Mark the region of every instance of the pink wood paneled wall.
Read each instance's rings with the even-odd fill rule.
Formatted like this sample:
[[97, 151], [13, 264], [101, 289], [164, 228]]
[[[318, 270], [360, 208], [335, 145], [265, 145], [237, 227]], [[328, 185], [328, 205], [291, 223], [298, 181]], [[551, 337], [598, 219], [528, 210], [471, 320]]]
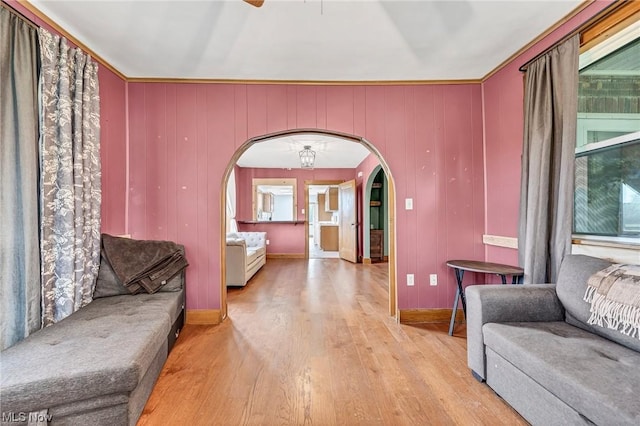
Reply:
[[99, 72], [100, 95], [101, 101], [101, 151], [102, 173], [102, 232], [114, 235], [121, 235], [126, 233], [126, 205], [127, 185], [126, 181], [127, 153], [126, 104], [126, 83], [118, 76], [105, 67], [100, 65]]
[[[125, 233], [126, 188], [126, 137], [127, 133], [126, 124], [126, 82], [102, 64], [99, 64], [99, 70], [101, 129], [102, 197], [102, 221], [101, 232], [120, 235]], [[36, 24], [53, 33], [60, 35], [56, 30], [15, 0], [2, 0]], [[70, 46], [75, 47], [73, 43], [69, 41]]]
[[[306, 181], [338, 180], [347, 181], [355, 178], [355, 169], [340, 168], [336, 169], [318, 169], [310, 170], [294, 169], [290, 170], [267, 168], [247, 168], [237, 167], [236, 172], [237, 209], [236, 214], [237, 220], [252, 220], [252, 178], [295, 178], [297, 182], [297, 220], [306, 220], [306, 215], [302, 214], [301, 209], [305, 208], [304, 203], [305, 197], [304, 190]], [[305, 248], [305, 231], [304, 224], [269, 224], [247, 225], [239, 224], [239, 231], [263, 231], [267, 233], [270, 244], [268, 248], [268, 253], [287, 254], [304, 254]]]
[[[608, 0], [594, 2], [577, 15], [519, 56], [498, 72], [485, 81], [482, 86], [484, 114], [486, 189], [486, 234], [517, 237], [519, 208], [521, 160], [524, 120], [524, 74], [519, 71], [519, 67], [556, 42], [603, 9], [612, 2]], [[518, 250], [487, 246], [486, 255], [488, 261], [518, 264]]]
[[[484, 219], [484, 196], [481, 85], [360, 86], [184, 84], [172, 83], [129, 83], [129, 134], [130, 142], [129, 231], [134, 238], [165, 238], [184, 243], [189, 261], [187, 302], [189, 309], [219, 309], [220, 265], [220, 208], [223, 173], [235, 151], [249, 138], [287, 129], [306, 128], [330, 129], [364, 137], [379, 150], [389, 165], [397, 186], [397, 197], [403, 207], [406, 197], [414, 198], [414, 211], [398, 209], [397, 222], [398, 293], [400, 309], [449, 307], [454, 293], [454, 276], [445, 265], [446, 258], [456, 257], [483, 259], [484, 251], [481, 241]], [[435, 272], [440, 276], [439, 286], [428, 286], [428, 274]], [[406, 288], [406, 273], [415, 273], [416, 286]]]

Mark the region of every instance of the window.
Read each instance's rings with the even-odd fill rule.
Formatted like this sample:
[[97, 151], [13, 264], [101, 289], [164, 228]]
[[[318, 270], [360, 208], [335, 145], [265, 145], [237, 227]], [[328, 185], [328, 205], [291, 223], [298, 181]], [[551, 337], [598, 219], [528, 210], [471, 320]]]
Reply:
[[297, 199], [296, 194], [297, 190], [296, 179], [253, 179], [253, 207], [254, 220], [261, 221], [292, 221], [296, 219], [295, 215], [296, 211]]
[[580, 55], [575, 190], [574, 215], [574, 232], [578, 234], [599, 235], [611, 237], [640, 237], [640, 36], [640, 20]]

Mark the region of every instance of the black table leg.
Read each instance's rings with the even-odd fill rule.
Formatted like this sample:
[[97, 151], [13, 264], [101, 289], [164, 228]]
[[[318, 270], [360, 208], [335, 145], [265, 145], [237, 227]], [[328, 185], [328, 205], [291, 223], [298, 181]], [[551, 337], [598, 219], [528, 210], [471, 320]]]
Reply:
[[460, 298], [462, 302], [463, 307], [463, 311], [466, 320], [466, 301], [462, 285], [463, 278], [464, 274], [464, 270], [454, 268], [457, 283], [457, 287], [449, 328], [449, 335], [452, 336], [454, 327], [457, 310], [458, 304], [458, 298]]
[[506, 275], [501, 274], [497, 274], [501, 277], [502, 284], [505, 285], [506, 283]]
[[464, 292], [463, 286], [462, 285], [464, 273], [464, 270], [457, 270], [456, 278], [457, 280], [458, 289], [460, 293], [460, 298], [462, 302], [463, 308], [463, 312], [466, 320], [466, 298]]

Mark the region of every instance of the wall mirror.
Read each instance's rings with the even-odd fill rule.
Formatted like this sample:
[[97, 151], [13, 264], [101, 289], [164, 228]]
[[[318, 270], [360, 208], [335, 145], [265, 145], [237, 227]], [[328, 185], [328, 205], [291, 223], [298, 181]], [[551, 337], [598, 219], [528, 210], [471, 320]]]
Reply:
[[253, 219], [257, 221], [291, 221], [296, 220], [297, 202], [297, 183], [295, 178], [287, 179], [260, 179], [254, 178], [252, 183], [253, 189]]

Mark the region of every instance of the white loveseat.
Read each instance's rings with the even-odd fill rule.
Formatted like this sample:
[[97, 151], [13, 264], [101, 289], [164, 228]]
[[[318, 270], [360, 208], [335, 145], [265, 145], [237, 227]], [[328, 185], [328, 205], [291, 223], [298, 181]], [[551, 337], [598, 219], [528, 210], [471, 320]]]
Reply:
[[245, 286], [251, 278], [266, 262], [266, 232], [236, 232], [227, 234], [226, 243], [226, 280], [227, 286]]

